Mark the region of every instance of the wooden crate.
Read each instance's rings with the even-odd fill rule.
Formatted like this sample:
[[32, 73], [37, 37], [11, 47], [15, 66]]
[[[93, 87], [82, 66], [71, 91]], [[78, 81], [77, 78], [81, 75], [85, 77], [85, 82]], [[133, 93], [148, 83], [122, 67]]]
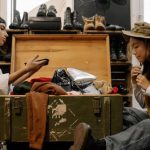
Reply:
[[51, 34], [45, 35], [28, 35], [24, 34], [26, 35], [15, 35], [13, 36], [12, 47], [11, 70], [11, 72], [13, 72], [23, 67], [24, 67], [24, 63], [30, 58], [37, 54], [42, 58], [46, 58], [50, 59], [49, 65], [44, 67], [38, 72], [31, 77], [31, 78], [42, 77], [52, 77], [56, 69], [61, 67], [66, 68], [71, 67], [79, 69], [90, 73], [96, 76], [98, 80], [103, 80], [107, 81], [111, 83], [110, 59], [109, 40], [109, 35], [103, 34], [105, 35], [75, 34], [65, 34], [57, 35]]

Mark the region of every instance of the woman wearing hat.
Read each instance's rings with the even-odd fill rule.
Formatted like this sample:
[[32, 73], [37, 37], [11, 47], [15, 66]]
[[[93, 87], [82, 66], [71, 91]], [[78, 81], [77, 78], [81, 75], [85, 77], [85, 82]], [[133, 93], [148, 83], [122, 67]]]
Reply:
[[[28, 61], [25, 67], [11, 74], [8, 73], [4, 74], [2, 72], [0, 68], [0, 95], [6, 94], [5, 95], [9, 93], [10, 89], [11, 86], [9, 85], [14, 84], [14, 85], [16, 84], [20, 82], [21, 82], [29, 77], [34, 73], [37, 71], [44, 65], [45, 61], [37, 61], [38, 55]], [[6, 31], [6, 24], [5, 20], [0, 17], [0, 46], [3, 46], [6, 41], [6, 39], [8, 36], [7, 32]]]
[[130, 45], [133, 52], [133, 53], [139, 61], [141, 65], [142, 66], [133, 66], [131, 70], [131, 75], [134, 91], [135, 97], [138, 102], [141, 106], [142, 108], [147, 107], [147, 112], [142, 111], [132, 107], [124, 108], [123, 113], [123, 120], [124, 130], [121, 132], [117, 134], [109, 136], [106, 136], [105, 138], [97, 140], [94, 139], [91, 133], [92, 133], [90, 125], [89, 125], [85, 123], [81, 123], [76, 127], [74, 135], [74, 143], [70, 148], [70, 150], [135, 150], [133, 149], [140, 150], [149, 150], [150, 148], [150, 117], [149, 119], [150, 111], [150, 24], [146, 23], [136, 23], [132, 31], [123, 31], [123, 33], [128, 40]]

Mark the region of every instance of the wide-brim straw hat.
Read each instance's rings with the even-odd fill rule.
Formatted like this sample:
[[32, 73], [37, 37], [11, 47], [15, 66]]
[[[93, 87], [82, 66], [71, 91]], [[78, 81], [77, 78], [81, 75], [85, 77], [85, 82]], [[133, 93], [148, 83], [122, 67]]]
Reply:
[[129, 37], [142, 38], [146, 39], [150, 39], [150, 23], [142, 22], [138, 22], [140, 23], [135, 23], [134, 26], [131, 31], [122, 30], [124, 31], [122, 31], [126, 39], [127, 38], [128, 40]]

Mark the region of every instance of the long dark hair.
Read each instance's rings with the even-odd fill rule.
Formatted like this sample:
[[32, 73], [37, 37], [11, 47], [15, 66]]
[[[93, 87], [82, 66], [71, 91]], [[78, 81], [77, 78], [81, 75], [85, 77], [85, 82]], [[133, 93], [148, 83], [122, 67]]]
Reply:
[[142, 74], [146, 76], [146, 77], [150, 82], [150, 39], [142, 39], [142, 41], [144, 41], [147, 51], [147, 53], [145, 57], [146, 57], [144, 62], [143, 65], [143, 70]]
[[0, 23], [2, 23], [6, 24], [6, 21], [2, 18], [0, 16]]

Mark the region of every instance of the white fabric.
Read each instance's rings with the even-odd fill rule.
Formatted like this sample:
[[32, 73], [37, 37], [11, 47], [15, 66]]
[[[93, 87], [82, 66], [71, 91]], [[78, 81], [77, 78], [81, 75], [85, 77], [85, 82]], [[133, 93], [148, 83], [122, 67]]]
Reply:
[[9, 79], [9, 73], [3, 74], [0, 68], [0, 95], [7, 95], [9, 92], [9, 83], [8, 85]]
[[145, 92], [145, 96], [146, 95], [150, 97], [150, 87], [149, 85]]

